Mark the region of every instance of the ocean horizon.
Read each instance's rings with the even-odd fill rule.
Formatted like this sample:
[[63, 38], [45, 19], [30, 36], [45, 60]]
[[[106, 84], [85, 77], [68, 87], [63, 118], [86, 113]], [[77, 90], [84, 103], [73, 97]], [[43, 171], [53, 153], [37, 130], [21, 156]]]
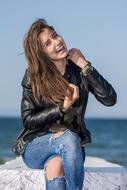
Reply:
[[[126, 139], [127, 129], [127, 119], [123, 118], [87, 118], [86, 121], [86, 125], [88, 129], [91, 133], [92, 139], [92, 143], [86, 146], [85, 148], [86, 152], [86, 156], [93, 156], [97, 157], [102, 158], [110, 162], [118, 164], [122, 166], [127, 167], [127, 151], [126, 147], [127, 143]], [[21, 118], [17, 117], [8, 117], [2, 116], [4, 117], [0, 117], [0, 164], [2, 164], [5, 162], [17, 158], [11, 150], [13, 143], [14, 143], [17, 136], [19, 134], [23, 127], [22, 125]]]

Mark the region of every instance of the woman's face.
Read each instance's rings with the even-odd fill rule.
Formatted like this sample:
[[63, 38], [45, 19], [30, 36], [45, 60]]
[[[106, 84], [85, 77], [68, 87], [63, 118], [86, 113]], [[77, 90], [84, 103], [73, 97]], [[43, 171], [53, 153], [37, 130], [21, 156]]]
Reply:
[[56, 31], [50, 30], [47, 28], [45, 28], [43, 32], [40, 33], [40, 38], [42, 46], [42, 48], [44, 52], [53, 62], [56, 62], [63, 59], [67, 56], [68, 52], [66, 45], [63, 38], [59, 35]]

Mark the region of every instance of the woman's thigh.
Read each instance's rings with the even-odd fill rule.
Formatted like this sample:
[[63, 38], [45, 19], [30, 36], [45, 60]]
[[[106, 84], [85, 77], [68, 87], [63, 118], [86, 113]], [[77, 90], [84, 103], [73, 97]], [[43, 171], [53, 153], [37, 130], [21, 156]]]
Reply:
[[[65, 153], [65, 151], [69, 152], [69, 156], [73, 156], [78, 153], [80, 146], [80, 140], [79, 136], [75, 133], [68, 129], [64, 131], [64, 133], [57, 137], [54, 137], [54, 134], [50, 133], [40, 137], [37, 137], [27, 145], [26, 149], [23, 156], [22, 155], [23, 160], [28, 167], [32, 168], [41, 169], [41, 168], [44, 169], [44, 165], [46, 161], [56, 156], [64, 157], [63, 156], [63, 150]], [[74, 149], [76, 152], [73, 153]]]
[[54, 141], [58, 141], [60, 137], [61, 137], [65, 134], [68, 129], [67, 129], [59, 136], [58, 137], [54, 137], [54, 134], [51, 132], [50, 132], [45, 135], [37, 137], [30, 142], [26, 147], [24, 154], [23, 153], [22, 158], [25, 164], [29, 167], [35, 169], [43, 169], [44, 167], [45, 161], [54, 157], [58, 155], [59, 151], [58, 152], [59, 147], [56, 148], [56, 144], [52, 142], [52, 139], [54, 139]]
[[48, 133], [48, 134], [34, 138], [26, 147], [24, 154], [22, 156], [24, 163], [29, 167], [35, 169], [39, 169], [43, 168], [44, 163], [48, 156], [52, 154], [52, 153], [51, 149], [49, 145], [49, 140], [51, 136], [51, 133]]

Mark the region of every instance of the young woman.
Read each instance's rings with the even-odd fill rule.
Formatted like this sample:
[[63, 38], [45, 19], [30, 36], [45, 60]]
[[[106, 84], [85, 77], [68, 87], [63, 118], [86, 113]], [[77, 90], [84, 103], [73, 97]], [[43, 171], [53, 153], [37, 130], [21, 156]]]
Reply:
[[116, 93], [113, 88], [91, 64], [84, 56], [81, 51], [75, 48], [68, 50], [65, 41], [52, 26], [48, 25], [44, 19], [38, 19], [32, 24], [25, 37], [24, 42], [24, 50], [28, 65], [28, 67], [25, 72], [22, 82], [23, 91], [21, 103], [21, 116], [24, 128], [24, 134], [23, 141], [26, 144], [24, 149], [21, 154], [24, 162], [28, 167], [38, 169], [44, 169], [45, 181], [47, 190], [81, 190], [83, 186], [84, 175], [85, 145], [91, 142], [91, 136], [85, 125], [84, 117], [88, 99], [89, 91], [95, 96], [98, 101], [107, 106], [113, 106], [116, 102]]

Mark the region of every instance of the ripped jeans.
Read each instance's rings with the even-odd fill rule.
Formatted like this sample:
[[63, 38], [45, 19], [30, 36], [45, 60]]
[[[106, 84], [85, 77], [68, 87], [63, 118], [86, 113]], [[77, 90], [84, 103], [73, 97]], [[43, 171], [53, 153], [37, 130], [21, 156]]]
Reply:
[[[38, 137], [37, 137], [30, 142], [27, 146], [23, 155], [22, 156], [24, 163], [29, 167], [33, 169], [44, 169], [44, 173], [46, 185], [46, 190], [82, 190], [83, 186], [84, 177], [85, 169], [84, 171], [85, 152], [85, 148], [80, 146], [80, 137], [74, 132], [68, 129], [66, 129], [63, 133], [63, 134], [56, 138], [54, 137], [52, 132], [50, 132], [45, 135]], [[64, 171], [64, 175], [56, 177], [51, 180], [49, 180], [47, 176], [45, 171], [49, 160], [56, 156], [60, 156], [62, 160], [63, 164]]]

